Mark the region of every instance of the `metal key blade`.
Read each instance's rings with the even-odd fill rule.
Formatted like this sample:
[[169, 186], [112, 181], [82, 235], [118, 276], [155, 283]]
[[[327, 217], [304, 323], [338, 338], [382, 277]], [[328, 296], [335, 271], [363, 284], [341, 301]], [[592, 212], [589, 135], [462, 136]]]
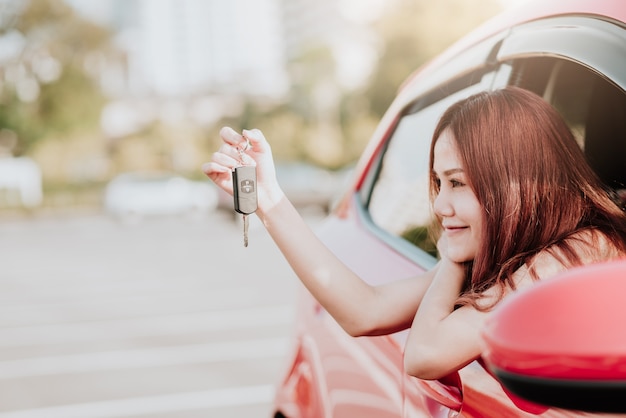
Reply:
[[244, 214], [243, 217], [243, 229], [244, 243], [244, 247], [247, 247], [248, 245], [248, 226], [249, 222], [248, 219], [248, 215]]

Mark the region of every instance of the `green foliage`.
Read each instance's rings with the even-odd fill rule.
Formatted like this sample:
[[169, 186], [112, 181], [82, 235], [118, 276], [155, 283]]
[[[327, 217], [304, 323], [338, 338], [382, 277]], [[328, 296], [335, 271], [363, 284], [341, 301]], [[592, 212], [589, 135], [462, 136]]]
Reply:
[[61, 137], [74, 131], [98, 129], [100, 111], [104, 101], [103, 97], [84, 74], [72, 68], [68, 67], [57, 82], [42, 86], [38, 101], [32, 103], [19, 101], [14, 93], [10, 94], [7, 104], [2, 106], [0, 114], [0, 125], [17, 133], [19, 140], [15, 154], [23, 154], [39, 141], [52, 137]]
[[[287, 65], [292, 85], [289, 96], [284, 103], [274, 103], [250, 98], [239, 115], [222, 120], [213, 127], [197, 128], [204, 141], [201, 151], [212, 152], [219, 146], [218, 132], [219, 126], [228, 125], [238, 130], [255, 127], [262, 129], [271, 141], [276, 158], [282, 160], [302, 160], [325, 164], [331, 169], [352, 163], [357, 159], [383, 113], [387, 108], [401, 84], [411, 72], [499, 10], [498, 0], [395, 0], [385, 15], [372, 25], [381, 40], [380, 59], [368, 86], [357, 91], [343, 91], [335, 77], [336, 63], [330, 47], [321, 43], [309, 46]], [[110, 43], [111, 34], [107, 30], [80, 18], [61, 0], [31, 0], [11, 9], [13, 14], [0, 15], [0, 34], [17, 31], [23, 35], [25, 43], [19, 62], [10, 63], [14, 68], [0, 68], [0, 129], [8, 129], [16, 133], [18, 138], [17, 154], [27, 154], [45, 141], [55, 142], [80, 137], [83, 131], [93, 138], [99, 137], [99, 115], [105, 101], [93, 76], [98, 74], [92, 65], [101, 57], [114, 52]], [[21, 100], [13, 78], [7, 76], [17, 67], [38, 82], [39, 94], [35, 101]], [[51, 57], [62, 66], [59, 76], [51, 80], [43, 80], [37, 75], [36, 62], [41, 55]], [[171, 152], [170, 130], [156, 130], [142, 133], [146, 143], [163, 145], [156, 152], [160, 157]], [[322, 138], [334, 158], [325, 158], [324, 151], [313, 153]], [[108, 148], [129, 146], [134, 149], [132, 141], [121, 140]], [[326, 109], [320, 104], [329, 92], [335, 93]]]
[[[413, 71], [470, 31], [500, 11], [500, 4], [494, 0], [396, 0], [384, 16], [374, 24], [373, 28], [381, 38], [383, 47], [378, 63], [368, 86], [361, 90], [353, 91], [340, 91], [337, 120], [340, 135], [337, 139], [343, 152], [340, 160], [335, 160], [330, 168], [352, 163], [357, 159], [380, 119], [395, 96], [399, 87]], [[306, 145], [307, 138], [315, 137], [319, 116], [316, 111], [314, 99], [317, 87], [324, 83], [334, 82], [335, 62], [329, 46], [314, 45], [289, 63], [289, 72], [292, 84], [289, 100], [285, 105], [269, 110], [249, 104], [242, 116], [230, 126], [243, 128], [256, 127], [263, 129], [274, 145], [273, 150], [279, 159], [298, 159], [311, 161], [313, 157]], [[335, 89], [341, 89], [335, 81]]]
[[393, 7], [386, 16], [377, 23], [376, 28], [383, 38], [385, 47], [372, 81], [365, 94], [370, 98], [371, 110], [377, 117], [381, 117], [392, 101], [402, 83], [413, 71], [485, 21], [499, 12], [501, 7], [496, 0], [397, 0]]
[[[6, 73], [23, 72], [18, 78], [10, 77], [8, 82], [0, 85], [0, 128], [12, 130], [17, 134], [18, 142], [14, 154], [25, 154], [37, 143], [52, 137], [63, 137], [74, 131], [98, 129], [99, 115], [104, 101], [98, 85], [94, 81], [85, 71], [85, 60], [96, 51], [100, 53], [107, 48], [110, 35], [106, 30], [81, 19], [61, 0], [37, 0], [24, 3], [25, 7], [18, 10], [18, 14], [11, 19], [1, 20], [6, 25], [0, 29], [4, 33], [11, 30], [21, 33], [25, 41], [24, 47], [17, 62], [13, 62], [0, 69], [0, 81]], [[39, 92], [35, 100], [20, 100], [18, 89], [19, 77], [25, 77], [36, 83]], [[37, 67], [43, 57], [47, 57], [60, 65], [59, 75], [50, 80], [42, 79]]]
[[428, 227], [421, 226], [417, 226], [412, 228], [408, 229], [402, 233], [401, 237], [415, 245], [434, 257], [439, 257], [438, 251], [435, 240], [434, 240]]
[[307, 50], [303, 50], [301, 55], [292, 60], [288, 65], [288, 70], [291, 81], [291, 90], [290, 99], [287, 106], [289, 110], [296, 114], [305, 120], [311, 122], [315, 117], [314, 105], [311, 101], [314, 94], [314, 90], [319, 83], [325, 80], [334, 80], [335, 64], [335, 60], [329, 47], [322, 45], [316, 45]]

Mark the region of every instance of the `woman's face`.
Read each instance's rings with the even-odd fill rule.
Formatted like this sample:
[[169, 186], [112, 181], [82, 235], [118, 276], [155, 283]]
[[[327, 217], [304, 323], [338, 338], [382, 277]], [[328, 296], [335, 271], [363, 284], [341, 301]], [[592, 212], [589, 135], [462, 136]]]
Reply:
[[455, 262], [463, 262], [473, 260], [478, 250], [483, 234], [483, 210], [468, 182], [467, 176], [459, 157], [455, 138], [450, 130], [446, 129], [441, 134], [435, 144], [433, 168], [435, 176], [439, 184], [439, 191], [434, 202], [434, 208], [436, 215], [440, 217], [443, 228], [443, 239], [445, 239], [445, 247], [441, 249], [446, 252], [448, 258]]

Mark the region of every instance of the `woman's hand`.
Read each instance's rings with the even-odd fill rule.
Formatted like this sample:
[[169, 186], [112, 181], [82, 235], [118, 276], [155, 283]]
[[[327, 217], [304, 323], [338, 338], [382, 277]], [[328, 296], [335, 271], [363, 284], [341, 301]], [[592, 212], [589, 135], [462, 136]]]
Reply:
[[[257, 170], [258, 215], [266, 229], [296, 274], [304, 285], [333, 318], [351, 335], [381, 335], [405, 329], [409, 326], [423, 296], [436, 273], [436, 268], [420, 276], [394, 281], [376, 288], [364, 281], [340, 260], [320, 239], [285, 196], [278, 184], [270, 146], [259, 130], [243, 131], [243, 136], [229, 128], [224, 128], [219, 132], [224, 143], [212, 157], [211, 161], [203, 165], [203, 172], [221, 188], [232, 195], [232, 169], [240, 164], [255, 165]], [[243, 151], [246, 147], [246, 138], [250, 141], [250, 148]]]
[[448, 256], [447, 249], [448, 241], [445, 233], [437, 240], [437, 248], [440, 259], [439, 264], [441, 269], [447, 271], [444, 276], [446, 281], [451, 282], [450, 288], [456, 299], [460, 296], [460, 291], [455, 290], [458, 288], [462, 290], [464, 282], [466, 279], [466, 268], [463, 264], [452, 261]]
[[465, 265], [452, 261], [447, 255], [447, 238], [445, 232], [436, 244], [441, 258], [437, 266], [437, 271], [415, 315], [404, 352], [405, 369], [409, 374], [424, 379], [437, 379], [457, 370], [477, 357], [481, 351], [479, 330], [484, 318], [484, 313], [479, 312], [469, 305], [456, 309], [455, 306], [463, 288], [467, 273]]
[[[220, 136], [223, 141], [222, 146], [213, 155], [211, 161], [203, 165], [202, 170], [216, 185], [228, 193], [233, 195], [232, 178], [232, 169], [240, 165], [247, 165], [256, 166], [257, 174], [257, 185], [258, 207], [260, 212], [267, 212], [279, 202], [284, 196], [276, 179], [275, 168], [270, 146], [261, 131], [257, 129], [249, 130], [244, 130], [242, 135], [227, 126], [220, 130]], [[246, 141], [250, 142], [250, 147], [246, 149]]]

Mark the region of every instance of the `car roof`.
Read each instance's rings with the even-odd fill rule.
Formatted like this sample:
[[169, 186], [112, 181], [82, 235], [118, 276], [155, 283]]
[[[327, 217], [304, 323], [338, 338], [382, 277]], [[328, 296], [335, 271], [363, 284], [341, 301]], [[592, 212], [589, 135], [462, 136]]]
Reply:
[[510, 8], [489, 20], [462, 38], [431, 61], [418, 69], [404, 83], [400, 90], [410, 89], [411, 83], [417, 78], [437, 69], [442, 64], [463, 51], [481, 41], [513, 27], [541, 19], [563, 16], [585, 16], [594, 17], [621, 25], [626, 25], [626, 3], [622, 0], [570, 0], [566, 1], [554, 0], [533, 0]]
[[[389, 127], [394, 125], [391, 120], [396, 118], [404, 107], [415, 100], [418, 96], [424, 94], [440, 82], [446, 82], [452, 75], [444, 71], [440, 71], [446, 64], [456, 59], [463, 62], [465, 52], [491, 38], [504, 38], [511, 32], [512, 28], [536, 21], [550, 18], [571, 17], [593, 17], [626, 28], [626, 3], [622, 0], [532, 0], [512, 7], [495, 16], [460, 39], [430, 61], [415, 70], [398, 89], [396, 97], [387, 110], [372, 137], [379, 138], [385, 136]], [[363, 157], [357, 165], [357, 171], [364, 172], [364, 167], [358, 165], [366, 165], [372, 162], [371, 157], [384, 142], [376, 140], [369, 142], [363, 153]], [[356, 186], [360, 187], [363, 177], [356, 179]]]

